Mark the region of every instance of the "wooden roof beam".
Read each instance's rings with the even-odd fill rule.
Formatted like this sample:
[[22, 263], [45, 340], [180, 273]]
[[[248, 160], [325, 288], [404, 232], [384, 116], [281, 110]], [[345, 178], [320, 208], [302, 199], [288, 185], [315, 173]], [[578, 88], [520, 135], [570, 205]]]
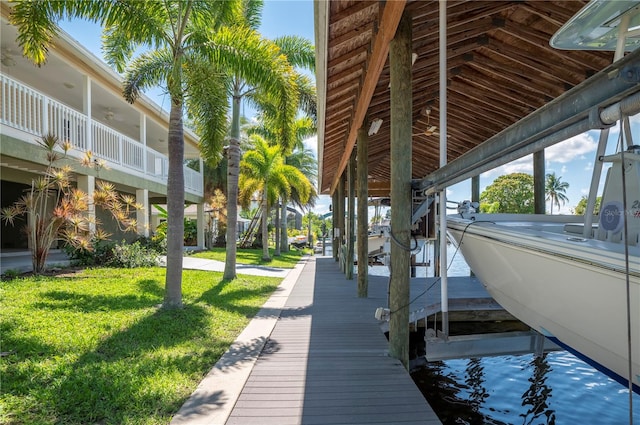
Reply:
[[357, 107], [351, 123], [350, 130], [343, 154], [333, 179], [331, 186], [330, 193], [333, 193], [346, 166], [355, 144], [358, 129], [362, 126], [367, 110], [375, 89], [378, 79], [387, 59], [390, 41], [395, 35], [398, 25], [406, 4], [406, 0], [399, 0], [397, 1], [386, 2], [382, 14], [378, 33], [376, 34], [372, 52], [367, 70], [358, 99]]

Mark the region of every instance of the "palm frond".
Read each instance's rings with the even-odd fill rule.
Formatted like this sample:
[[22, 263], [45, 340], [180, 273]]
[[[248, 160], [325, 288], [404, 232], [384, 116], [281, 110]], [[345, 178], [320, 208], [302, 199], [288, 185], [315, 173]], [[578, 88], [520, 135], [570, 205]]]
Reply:
[[123, 88], [123, 95], [126, 101], [133, 103], [147, 89], [159, 85], [168, 79], [172, 71], [172, 58], [170, 52], [166, 49], [144, 52], [130, 63], [127, 71], [124, 77]]
[[315, 72], [315, 49], [311, 41], [299, 36], [282, 36], [273, 40], [274, 43], [279, 46], [282, 53], [286, 56], [289, 63], [295, 67], [306, 69]]

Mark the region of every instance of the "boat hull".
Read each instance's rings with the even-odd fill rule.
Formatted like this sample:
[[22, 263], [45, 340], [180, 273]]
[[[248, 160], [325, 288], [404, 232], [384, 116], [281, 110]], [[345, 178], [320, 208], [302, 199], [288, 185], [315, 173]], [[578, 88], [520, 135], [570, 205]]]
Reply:
[[[604, 261], [598, 261], [597, 255], [590, 251], [607, 249], [598, 241], [590, 245], [584, 239], [542, 231], [540, 226], [528, 226], [511, 227], [494, 222], [470, 224], [468, 219], [448, 219], [448, 228], [470, 267], [496, 301], [517, 318], [565, 347], [621, 383], [628, 385], [629, 371], [629, 358], [627, 302], [627, 275], [621, 267], [625, 258], [619, 249], [603, 252]], [[639, 263], [638, 250], [636, 246], [630, 259], [635, 268], [629, 276], [632, 376], [635, 392], [640, 392], [640, 280], [637, 270]], [[576, 254], [582, 249], [586, 254], [581, 256]]]

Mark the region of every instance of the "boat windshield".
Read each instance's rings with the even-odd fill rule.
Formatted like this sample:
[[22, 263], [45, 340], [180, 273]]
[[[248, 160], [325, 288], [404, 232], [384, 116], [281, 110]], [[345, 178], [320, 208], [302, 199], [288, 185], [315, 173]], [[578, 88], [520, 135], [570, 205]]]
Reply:
[[556, 49], [567, 50], [589, 50], [616, 51], [621, 24], [625, 32], [625, 51], [632, 51], [640, 46], [640, 0], [624, 1], [592, 1], [564, 25], [560, 29], [550, 40], [550, 45]]

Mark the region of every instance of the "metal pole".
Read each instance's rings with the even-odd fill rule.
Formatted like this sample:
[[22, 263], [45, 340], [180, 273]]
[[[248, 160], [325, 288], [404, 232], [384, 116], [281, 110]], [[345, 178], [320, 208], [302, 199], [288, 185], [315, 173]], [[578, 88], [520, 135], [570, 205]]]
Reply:
[[544, 149], [543, 149], [533, 153], [534, 188], [534, 214], [546, 214], [545, 193], [545, 156]]
[[[440, 118], [440, 167], [446, 166], [447, 162], [447, 65], [447, 4], [446, 0], [439, 0], [439, 88], [440, 92], [439, 96]], [[442, 331], [444, 338], [448, 338], [449, 333], [448, 309], [449, 311], [448, 300], [447, 257], [447, 246], [446, 199], [446, 188], [440, 192], [440, 265], [441, 287]]]

